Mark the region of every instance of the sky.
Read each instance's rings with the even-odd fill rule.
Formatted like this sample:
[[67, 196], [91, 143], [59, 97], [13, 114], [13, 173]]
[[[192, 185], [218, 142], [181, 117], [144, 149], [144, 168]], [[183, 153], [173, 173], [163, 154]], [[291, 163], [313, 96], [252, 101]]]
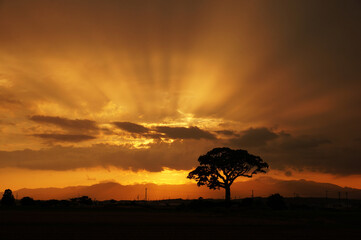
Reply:
[[294, 180], [303, 179], [361, 188], [361, 93], [360, 69], [361, 57], [361, 5], [359, 1], [205, 1], [147, 0], [117, 1], [106, 0], [70, 1], [20, 1], [0, 0], [0, 189], [11, 189], [87, 185], [112, 181], [127, 185], [141, 183], [168, 184], [185, 184], [193, 181], [186, 179], [187, 173], [196, 167], [198, 157], [215, 147], [227, 147], [246, 150], [260, 157], [271, 166], [267, 175], [277, 179]]

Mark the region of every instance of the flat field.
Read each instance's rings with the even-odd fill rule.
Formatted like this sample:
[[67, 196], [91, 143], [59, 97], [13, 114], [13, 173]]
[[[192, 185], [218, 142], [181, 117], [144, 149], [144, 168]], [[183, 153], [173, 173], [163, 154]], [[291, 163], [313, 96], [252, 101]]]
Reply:
[[117, 208], [77, 208], [57, 209], [13, 208], [13, 209], [0, 209], [0, 240], [17, 239], [44, 239], [48, 240], [59, 239], [81, 239], [87, 240], [96, 239], [100, 240], [109, 239], [230, 239], [286, 239], [290, 240], [303, 239], [361, 239], [361, 209], [316, 209], [298, 210], [243, 209], [221, 208], [210, 211], [206, 210], [198, 211], [167, 209]]

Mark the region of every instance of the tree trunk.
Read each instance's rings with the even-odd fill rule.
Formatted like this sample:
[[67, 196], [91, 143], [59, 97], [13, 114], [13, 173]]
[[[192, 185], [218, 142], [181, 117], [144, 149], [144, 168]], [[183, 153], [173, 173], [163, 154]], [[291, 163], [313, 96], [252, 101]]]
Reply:
[[231, 197], [230, 186], [225, 186], [225, 199], [227, 203], [229, 203], [231, 199]]

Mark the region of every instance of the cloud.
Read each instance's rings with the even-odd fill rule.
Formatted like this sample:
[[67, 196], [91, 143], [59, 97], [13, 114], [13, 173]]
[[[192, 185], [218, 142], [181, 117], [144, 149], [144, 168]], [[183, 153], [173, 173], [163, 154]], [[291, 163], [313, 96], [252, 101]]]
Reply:
[[[119, 146], [104, 144], [98, 144], [87, 147], [77, 147], [53, 146], [45, 149], [35, 150], [0, 151], [0, 167], [13, 167], [33, 169], [56, 170], [67, 170], [79, 168], [104, 167], [114, 166], [123, 169], [129, 169], [135, 171], [143, 169], [155, 172], [160, 171], [165, 167], [180, 170], [187, 170], [197, 166], [198, 164], [197, 160], [199, 156], [204, 154], [215, 147], [227, 146], [228, 140], [216, 139], [185, 139], [183, 140], [176, 140], [172, 143], [167, 143], [159, 141], [143, 146], [148, 148], [137, 149], [131, 148], [125, 144]], [[285, 146], [284, 141], [289, 140], [298, 142], [298, 136], [284, 136], [279, 132], [279, 137], [269, 141], [263, 146], [245, 148], [252, 154], [258, 155], [268, 163], [272, 169], [284, 170], [291, 169], [315, 171], [342, 175], [353, 174], [360, 174], [361, 164], [358, 158], [361, 154], [360, 149], [353, 149], [347, 148], [330, 143], [323, 143], [322, 138], [310, 137], [306, 139], [313, 139], [310, 143], [297, 145], [297, 147], [293, 147]], [[37, 135], [43, 139], [56, 142], [63, 141], [73, 141], [91, 140], [92, 136], [67, 136], [54, 134], [44, 135]], [[239, 148], [234, 146], [231, 148]]]
[[307, 135], [294, 136], [288, 133], [282, 131], [278, 133], [271, 130], [265, 127], [259, 128], [250, 128], [242, 132], [240, 137], [231, 138], [229, 141], [229, 144], [236, 147], [245, 147], [256, 148], [263, 147], [272, 142], [271, 146], [278, 149], [286, 150], [299, 149], [314, 148], [324, 144], [328, 144], [332, 142], [324, 137], [313, 136]]
[[245, 148], [251, 152], [260, 156], [270, 165], [271, 169], [275, 169], [284, 170], [288, 168], [296, 169], [301, 171], [305, 169], [312, 171], [344, 175], [347, 174], [360, 174], [361, 164], [357, 157], [361, 155], [361, 150], [354, 147], [346, 147], [343, 145], [338, 145], [326, 137], [317, 135], [295, 135], [281, 131], [282, 132], [276, 132], [264, 127], [259, 128], [251, 128], [242, 132], [240, 137], [233, 138], [224, 140], [224, 145], [228, 145], [234, 148]]
[[233, 138], [229, 140], [230, 144], [235, 146], [244, 147], [257, 147], [266, 145], [268, 141], [274, 140], [275, 139], [279, 137], [279, 135], [264, 127], [262, 128], [251, 128], [242, 132], [240, 137]]
[[44, 124], [59, 127], [64, 131], [59, 133], [59, 132], [53, 133], [55, 132], [47, 133], [36, 133], [32, 134], [32, 136], [43, 139], [47, 143], [78, 143], [95, 139], [98, 138], [93, 134], [98, 134], [100, 129], [98, 127], [96, 122], [91, 120], [83, 119], [76, 119], [74, 120], [62, 117], [56, 116], [50, 116], [34, 115], [29, 118], [30, 120], [40, 124]]
[[280, 147], [287, 150], [298, 149], [315, 148], [321, 145], [325, 144], [329, 144], [332, 142], [331, 141], [325, 138], [306, 135], [302, 135], [300, 136], [294, 137], [288, 134], [283, 134], [279, 136], [281, 136]]
[[12, 109], [15, 107], [19, 107], [23, 105], [23, 103], [7, 90], [0, 87], [0, 110], [1, 108], [6, 109]]
[[83, 135], [65, 134], [34, 134], [33, 136], [41, 138], [45, 140], [51, 141], [62, 142], [80, 142], [95, 139], [96, 137], [88, 135]]
[[216, 139], [216, 137], [211, 133], [207, 131], [201, 129], [197, 127], [177, 127], [159, 126], [151, 128], [147, 128], [142, 125], [129, 122], [112, 122], [116, 127], [128, 132], [138, 134], [144, 137], [158, 139], [162, 138], [179, 139]]
[[6, 105], [4, 106], [8, 105], [6, 106], [16, 105], [20, 105], [21, 103], [21, 102], [12, 98], [7, 97], [9, 96], [0, 95], [0, 106], [2, 106]]
[[91, 120], [83, 119], [76, 119], [74, 120], [62, 117], [60, 117], [35, 115], [28, 118], [31, 120], [38, 123], [45, 124], [49, 124], [57, 126], [65, 130], [86, 131], [98, 131], [99, 129], [96, 122]]
[[197, 127], [187, 127], [189, 128], [183, 127], [174, 127], [160, 126], [155, 128], [157, 132], [162, 133], [167, 137], [169, 138], [176, 139], [216, 139], [216, 137], [211, 133], [207, 131], [200, 129]]
[[16, 124], [11, 122], [5, 121], [4, 121], [0, 119], [0, 125], [12, 125], [12, 126]]
[[227, 136], [239, 136], [239, 135], [236, 131], [228, 130], [217, 130], [219, 131], [214, 131], [218, 134], [219, 134]]
[[69, 147], [55, 146], [44, 149], [36, 150], [30, 150], [30, 149], [14, 151], [0, 151], [0, 167], [14, 167], [31, 169], [52, 170], [67, 170], [79, 168], [102, 167], [114, 166], [123, 169], [129, 169], [135, 171], [144, 169], [155, 172], [160, 171], [165, 167], [180, 170], [187, 170], [192, 168], [197, 164], [197, 160], [199, 156], [205, 153], [211, 148], [216, 146], [213, 141], [201, 140], [187, 140], [185, 141], [175, 141], [171, 144], [165, 143], [158, 143], [149, 145], [147, 149], [130, 149], [126, 146], [118, 146], [103, 144], [92, 145], [91, 147]]
[[143, 134], [149, 132], [149, 129], [141, 125], [129, 122], [113, 122], [114, 125], [119, 128], [125, 131], [132, 133]]

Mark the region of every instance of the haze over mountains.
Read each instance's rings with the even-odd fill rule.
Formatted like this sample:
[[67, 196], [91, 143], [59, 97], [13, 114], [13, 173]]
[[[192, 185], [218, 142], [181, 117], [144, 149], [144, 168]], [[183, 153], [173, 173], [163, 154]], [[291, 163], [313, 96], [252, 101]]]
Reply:
[[[28, 189], [24, 188], [13, 192], [19, 199], [23, 197], [28, 196], [38, 200], [57, 199], [67, 199], [86, 195], [94, 199], [101, 200], [107, 200], [111, 199], [120, 200], [143, 200], [145, 196], [145, 188], [147, 188], [149, 200], [173, 199], [177, 198], [190, 199], [196, 199], [200, 197], [207, 198], [224, 198], [224, 190], [211, 190], [204, 186], [198, 188], [196, 184], [172, 185], [140, 184], [132, 185], [123, 185], [113, 182], [106, 182], [88, 186], [73, 186], [62, 188], [48, 188]], [[245, 182], [237, 182], [232, 185], [231, 194], [232, 199], [250, 197], [253, 189], [255, 197], [266, 197], [275, 193], [279, 193], [286, 197], [298, 196], [303, 197], [325, 197], [327, 192], [328, 198], [338, 198], [339, 191], [341, 194], [341, 198], [345, 198], [347, 193], [349, 199], [361, 199], [361, 189], [342, 187], [333, 184], [316, 182], [303, 180], [294, 180], [290, 181], [280, 180], [269, 177], [263, 177]]]

